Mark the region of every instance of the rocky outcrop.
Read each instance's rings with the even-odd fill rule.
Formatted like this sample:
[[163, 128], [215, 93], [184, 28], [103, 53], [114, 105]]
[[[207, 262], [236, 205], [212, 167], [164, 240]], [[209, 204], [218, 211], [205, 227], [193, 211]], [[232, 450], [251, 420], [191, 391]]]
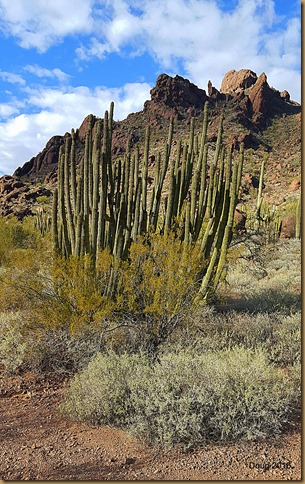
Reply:
[[92, 123], [93, 128], [94, 126], [94, 125], [98, 118], [96, 116], [92, 115], [88, 115], [83, 121], [81, 125], [77, 131], [78, 138], [80, 141], [85, 142], [86, 137], [89, 127], [90, 119], [91, 117]]
[[185, 115], [196, 115], [196, 112], [203, 110], [204, 104], [208, 99], [208, 97], [205, 90], [199, 88], [188, 80], [178, 75], [172, 77], [166, 74], [161, 74], [157, 79], [155, 87], [150, 92], [151, 96], [151, 100], [144, 103], [144, 111], [153, 111], [157, 113], [163, 113], [164, 117], [168, 118], [173, 115], [178, 120]]
[[262, 73], [257, 80], [255, 84], [249, 92], [249, 98], [251, 102], [252, 106], [254, 119], [255, 121], [265, 115], [265, 116], [273, 114], [275, 109], [275, 105], [280, 101], [284, 101], [281, 97], [279, 91], [276, 91], [270, 87], [267, 81], [267, 77], [265, 73]]
[[222, 82], [220, 90], [221, 93], [226, 93], [236, 95], [251, 87], [257, 81], [257, 77], [256, 73], [248, 69], [242, 69], [238, 71], [234, 70], [228, 71], [225, 75]]
[[0, 179], [0, 216], [14, 216], [21, 220], [26, 216], [35, 214], [35, 209], [32, 208], [38, 198], [43, 196], [47, 198], [51, 196], [51, 190], [42, 185], [40, 186], [35, 186], [29, 183], [24, 182], [20, 179], [14, 176], [3, 175]]
[[288, 239], [295, 238], [296, 232], [296, 216], [294, 215], [286, 215], [283, 219], [282, 221], [280, 234], [280, 238]]
[[24, 183], [20, 180], [15, 178], [15, 177], [7, 175], [5, 175], [0, 178], [0, 195], [4, 195], [6, 196], [13, 191], [20, 188], [24, 187]]
[[248, 69], [242, 69], [238, 71], [232, 70], [226, 73], [222, 82], [220, 92], [232, 95], [235, 100], [242, 101], [251, 118], [252, 122], [256, 125], [263, 127], [267, 124], [269, 118], [276, 115], [285, 113], [290, 114], [297, 113], [300, 108], [299, 104], [290, 100], [290, 96], [287, 90], [281, 92], [269, 86], [266, 74], [263, 72], [259, 77], [252, 71]]
[[213, 99], [218, 100], [224, 100], [227, 98], [225, 94], [220, 93], [216, 88], [216, 87], [213, 86], [211, 81], [209, 79], [208, 84], [208, 96]]
[[45, 175], [57, 169], [57, 165], [58, 157], [60, 146], [64, 144], [64, 136], [53, 136], [48, 142], [42, 152], [35, 157], [33, 157], [30, 161], [25, 163], [22, 167], [16, 169], [13, 176], [18, 177], [23, 177], [31, 179], [35, 179], [35, 176], [39, 174], [40, 176]]
[[[256, 73], [249, 69], [242, 69], [238, 71], [231, 70], [225, 74], [219, 91], [209, 80], [208, 85], [208, 93], [188, 80], [178, 75], [172, 77], [166, 74], [161, 74], [157, 79], [155, 87], [150, 91], [151, 99], [146, 101], [142, 111], [130, 114], [126, 120], [113, 124], [113, 133], [112, 150], [114, 157], [122, 156], [126, 149], [126, 143], [128, 139], [131, 148], [138, 143], [143, 142], [145, 127], [148, 123], [157, 132], [156, 142], [166, 138], [169, 118], [173, 116], [178, 128], [180, 120], [189, 122], [190, 117], [201, 117], [205, 101], [209, 101], [210, 111], [208, 138], [211, 143], [216, 140], [220, 113], [226, 111], [225, 122], [229, 122], [225, 128], [228, 138], [225, 142], [233, 145], [235, 149], [239, 149], [240, 143], [244, 143], [246, 149], [252, 147], [256, 149], [262, 142], [258, 135], [261, 129], [265, 128], [275, 114], [292, 114], [301, 112], [301, 106], [291, 101], [288, 91], [279, 92], [269, 86], [265, 72], [258, 77]], [[70, 133], [63, 136], [53, 136], [40, 153], [14, 172], [14, 176], [33, 182], [56, 183], [57, 160], [60, 147]], [[76, 131], [76, 160], [78, 164], [83, 157], [85, 140], [89, 122], [90, 116], [94, 125], [97, 119], [94, 115], [88, 115]], [[231, 131], [227, 130], [228, 124]]]

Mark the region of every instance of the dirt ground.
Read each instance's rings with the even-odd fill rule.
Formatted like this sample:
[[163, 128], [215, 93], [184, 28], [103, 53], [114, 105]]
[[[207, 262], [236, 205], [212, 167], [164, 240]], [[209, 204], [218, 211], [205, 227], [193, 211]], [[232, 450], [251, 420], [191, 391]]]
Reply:
[[265, 441], [230, 445], [211, 445], [185, 453], [180, 450], [161, 451], [150, 448], [136, 441], [122, 431], [106, 427], [99, 428], [71, 421], [59, 414], [58, 405], [64, 394], [64, 382], [55, 379], [50, 375], [35, 375], [30, 373], [20, 376], [9, 377], [0, 372], [0, 479], [5, 480], [125, 480], [301, 480], [301, 431], [299, 422], [285, 434]]

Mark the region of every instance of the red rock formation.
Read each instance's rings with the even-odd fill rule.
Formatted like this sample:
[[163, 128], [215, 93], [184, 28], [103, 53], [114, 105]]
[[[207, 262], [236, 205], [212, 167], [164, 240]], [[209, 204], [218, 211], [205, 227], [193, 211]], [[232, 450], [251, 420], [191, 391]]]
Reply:
[[220, 90], [221, 93], [227, 93], [235, 95], [248, 88], [252, 86], [257, 80], [257, 75], [252, 71], [248, 69], [242, 69], [238, 71], [234, 70], [228, 71], [225, 75], [222, 82]]
[[169, 76], [166, 74], [161, 74], [157, 79], [155, 87], [150, 92], [151, 96], [151, 100], [144, 103], [144, 111], [148, 112], [152, 111], [163, 115], [165, 119], [173, 116], [177, 118], [181, 117], [181, 114], [186, 112], [190, 116], [195, 115], [197, 110], [202, 110], [205, 102], [208, 98], [206, 91], [199, 88], [188, 80], [178, 75], [174, 77]]
[[23, 167], [17, 168], [13, 175], [17, 177], [30, 177], [30, 175], [34, 175], [40, 173], [46, 174], [56, 169], [57, 165], [58, 156], [60, 147], [64, 142], [64, 136], [53, 136], [48, 142], [42, 152], [23, 165]]
[[[162, 74], [157, 78], [156, 85], [151, 91], [151, 100], [146, 101], [143, 110], [138, 113], [132, 113], [123, 122], [113, 124], [113, 140], [112, 147], [114, 156], [119, 156], [123, 154], [126, 148], [127, 138], [130, 138], [130, 147], [142, 140], [139, 134], [148, 123], [153, 129], [160, 130], [160, 135], [164, 136], [164, 129], [171, 115], [176, 120], [185, 119], [189, 121], [191, 117], [197, 117], [202, 115], [204, 104], [208, 99], [210, 106], [209, 141], [216, 140], [219, 115], [225, 108], [229, 115], [231, 124], [236, 123], [237, 131], [235, 142], [236, 149], [243, 141], [246, 148], [257, 145], [257, 127], [264, 127], [267, 123], [269, 118], [275, 114], [294, 113], [300, 112], [301, 107], [292, 101], [287, 91], [279, 92], [269, 86], [264, 72], [258, 77], [254, 72], [248, 69], [243, 69], [239, 71], [231, 70], [225, 74], [219, 92], [209, 80], [208, 87], [209, 95], [190, 81], [178, 75], [174, 77]], [[67, 133], [63, 136], [55, 136], [51, 138], [43, 151], [15, 171], [14, 176], [21, 177], [26, 180], [35, 181], [49, 180], [48, 175], [56, 172], [59, 149], [64, 142]], [[85, 138], [88, 130], [89, 114], [76, 131], [76, 162], [80, 161], [83, 155]], [[92, 115], [93, 125], [98, 118]]]

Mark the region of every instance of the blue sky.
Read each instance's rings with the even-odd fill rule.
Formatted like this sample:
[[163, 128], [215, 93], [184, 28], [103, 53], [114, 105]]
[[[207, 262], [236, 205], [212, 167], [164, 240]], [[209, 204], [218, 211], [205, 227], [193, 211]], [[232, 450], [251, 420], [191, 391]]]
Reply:
[[0, 174], [9, 174], [43, 149], [50, 137], [78, 127], [88, 113], [102, 117], [112, 99], [115, 103], [115, 119], [124, 119], [129, 113], [141, 110], [159, 74], [182, 75], [205, 90], [209, 79], [218, 89], [227, 70], [249, 68], [259, 74], [266, 72], [269, 84], [279, 90], [288, 89], [293, 100], [301, 102], [301, 35], [300, 2], [295, 0], [105, 0], [101, 1], [89, 0], [0, 0]]

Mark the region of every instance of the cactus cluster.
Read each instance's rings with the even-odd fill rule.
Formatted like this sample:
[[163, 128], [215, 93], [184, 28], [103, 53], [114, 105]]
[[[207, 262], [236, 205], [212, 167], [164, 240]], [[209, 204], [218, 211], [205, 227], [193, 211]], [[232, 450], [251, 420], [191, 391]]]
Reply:
[[199, 293], [204, 296], [218, 284], [232, 235], [234, 212], [237, 203], [243, 164], [243, 143], [238, 157], [234, 160], [232, 147], [227, 149], [222, 143], [223, 125], [223, 116], [220, 121], [213, 161], [208, 163], [207, 129], [208, 123], [208, 102], [204, 107], [201, 137], [195, 136], [194, 119], [190, 123], [190, 133], [187, 142], [178, 141], [176, 156], [171, 156], [173, 142], [174, 122], [170, 120], [165, 152], [156, 156], [153, 177], [148, 176], [150, 146], [150, 127], [146, 127], [144, 152], [141, 157], [138, 147], [132, 153], [127, 142], [126, 152], [123, 159], [112, 160], [111, 148], [113, 119], [113, 102], [102, 120], [97, 120], [93, 128], [93, 118], [89, 116], [89, 125], [86, 137], [84, 156], [77, 173], [76, 166], [75, 147], [77, 134], [72, 130], [71, 137], [66, 137], [64, 146], [60, 150], [58, 164], [58, 189], [54, 191], [52, 224], [54, 248], [57, 253], [65, 256], [90, 254], [94, 265], [100, 250], [108, 248], [116, 259], [126, 259], [132, 242], [140, 235], [158, 232], [166, 236], [173, 232], [185, 246], [198, 243], [205, 263], [203, 268], [198, 268], [201, 284]]
[[39, 231], [42, 236], [44, 236], [50, 230], [51, 226], [51, 218], [48, 212], [43, 209], [45, 208], [41, 207], [38, 207], [35, 214], [34, 223], [35, 228]]

